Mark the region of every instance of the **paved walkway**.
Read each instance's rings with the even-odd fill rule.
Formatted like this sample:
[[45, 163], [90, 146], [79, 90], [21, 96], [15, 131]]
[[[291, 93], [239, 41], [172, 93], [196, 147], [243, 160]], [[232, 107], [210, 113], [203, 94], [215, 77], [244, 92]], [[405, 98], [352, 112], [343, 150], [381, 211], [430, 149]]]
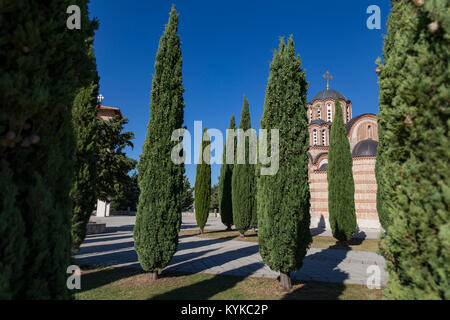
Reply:
[[[166, 270], [189, 272], [195, 273], [202, 272], [214, 274], [248, 276], [272, 278], [277, 278], [280, 274], [271, 270], [263, 262], [258, 252], [258, 245], [255, 243], [231, 240], [215, 239], [181, 236], [178, 250]], [[383, 258], [375, 253], [368, 252], [310, 248], [305, 259], [303, 267], [293, 275], [293, 279], [304, 280], [312, 280], [329, 282], [359, 284], [365, 285], [369, 276], [368, 267], [373, 265], [380, 267], [382, 285], [386, 283], [385, 263]], [[95, 218], [97, 222], [106, 221], [108, 229], [106, 234], [88, 236], [75, 258], [79, 265], [91, 265], [141, 268], [134, 250], [132, 233], [134, 222], [134, 217], [110, 217], [101, 219]], [[183, 229], [195, 228], [189, 218], [183, 217]], [[217, 219], [211, 219], [207, 227], [213, 229], [218, 227]]]

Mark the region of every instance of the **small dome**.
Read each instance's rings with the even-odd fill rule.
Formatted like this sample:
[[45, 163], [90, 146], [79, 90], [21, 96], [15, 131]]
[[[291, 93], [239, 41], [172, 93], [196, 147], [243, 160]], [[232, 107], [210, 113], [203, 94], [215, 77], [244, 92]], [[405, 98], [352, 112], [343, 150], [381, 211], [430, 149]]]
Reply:
[[354, 148], [353, 147], [352, 156], [353, 158], [360, 157], [372, 157], [376, 156], [377, 152], [378, 142], [374, 140], [370, 139], [365, 140], [361, 141], [360, 142], [356, 144]]
[[335, 90], [324, 90], [315, 95], [311, 102], [313, 102], [317, 100], [321, 100], [330, 99], [328, 98], [334, 99], [336, 98], [341, 99], [347, 101], [347, 100], [344, 95], [339, 92]]

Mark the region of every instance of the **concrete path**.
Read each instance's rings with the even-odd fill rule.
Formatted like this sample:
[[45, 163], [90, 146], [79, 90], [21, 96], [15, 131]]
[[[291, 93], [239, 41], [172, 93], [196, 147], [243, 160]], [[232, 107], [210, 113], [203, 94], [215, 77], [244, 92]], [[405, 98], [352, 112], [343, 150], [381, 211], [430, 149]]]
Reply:
[[[231, 240], [215, 239], [181, 236], [178, 250], [166, 270], [189, 272], [196, 273], [201, 272], [214, 274], [277, 278], [280, 274], [271, 270], [263, 262], [258, 252], [258, 245], [255, 243]], [[375, 253], [368, 252], [310, 248], [305, 259], [303, 267], [293, 275], [293, 279], [304, 280], [312, 280], [328, 282], [359, 284], [365, 285], [369, 276], [374, 274], [374, 269], [367, 270], [371, 266], [379, 267], [382, 286], [386, 283], [387, 275], [385, 271], [385, 262], [383, 258]], [[127, 267], [140, 268], [134, 246], [132, 233], [135, 217], [109, 217], [107, 218], [93, 218], [97, 222], [106, 222], [108, 229], [106, 234], [88, 236], [79, 251], [75, 256], [77, 264], [84, 265]], [[196, 228], [189, 217], [183, 217], [183, 229]], [[211, 229], [221, 229], [216, 219], [211, 219], [207, 227]]]

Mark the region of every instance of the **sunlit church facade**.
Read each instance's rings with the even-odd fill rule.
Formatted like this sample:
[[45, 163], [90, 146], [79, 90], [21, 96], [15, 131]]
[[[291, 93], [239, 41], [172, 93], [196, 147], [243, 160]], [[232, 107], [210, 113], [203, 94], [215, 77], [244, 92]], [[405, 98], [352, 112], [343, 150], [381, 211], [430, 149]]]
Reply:
[[335, 113], [335, 96], [341, 104], [353, 161], [353, 175], [355, 186], [355, 205], [358, 228], [380, 228], [377, 211], [376, 202], [377, 185], [375, 175], [375, 167], [378, 138], [377, 116], [373, 114], [365, 114], [354, 117], [352, 111], [352, 102], [338, 91], [327, 89], [316, 94], [307, 106], [308, 119], [309, 123], [310, 145], [308, 154], [309, 158], [309, 181], [311, 196], [311, 227], [329, 227], [327, 168], [331, 126]]

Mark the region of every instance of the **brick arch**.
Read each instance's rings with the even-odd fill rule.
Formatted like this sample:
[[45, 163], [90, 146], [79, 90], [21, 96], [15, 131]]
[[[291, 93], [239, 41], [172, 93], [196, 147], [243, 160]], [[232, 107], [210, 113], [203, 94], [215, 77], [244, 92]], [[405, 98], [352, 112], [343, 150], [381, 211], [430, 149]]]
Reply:
[[347, 134], [350, 141], [351, 149], [359, 142], [363, 140], [369, 139], [368, 127], [370, 126], [372, 132], [370, 138], [374, 140], [378, 141], [378, 119], [376, 115], [372, 114], [365, 114], [354, 119], [349, 123], [350, 127], [348, 128], [348, 132]]

